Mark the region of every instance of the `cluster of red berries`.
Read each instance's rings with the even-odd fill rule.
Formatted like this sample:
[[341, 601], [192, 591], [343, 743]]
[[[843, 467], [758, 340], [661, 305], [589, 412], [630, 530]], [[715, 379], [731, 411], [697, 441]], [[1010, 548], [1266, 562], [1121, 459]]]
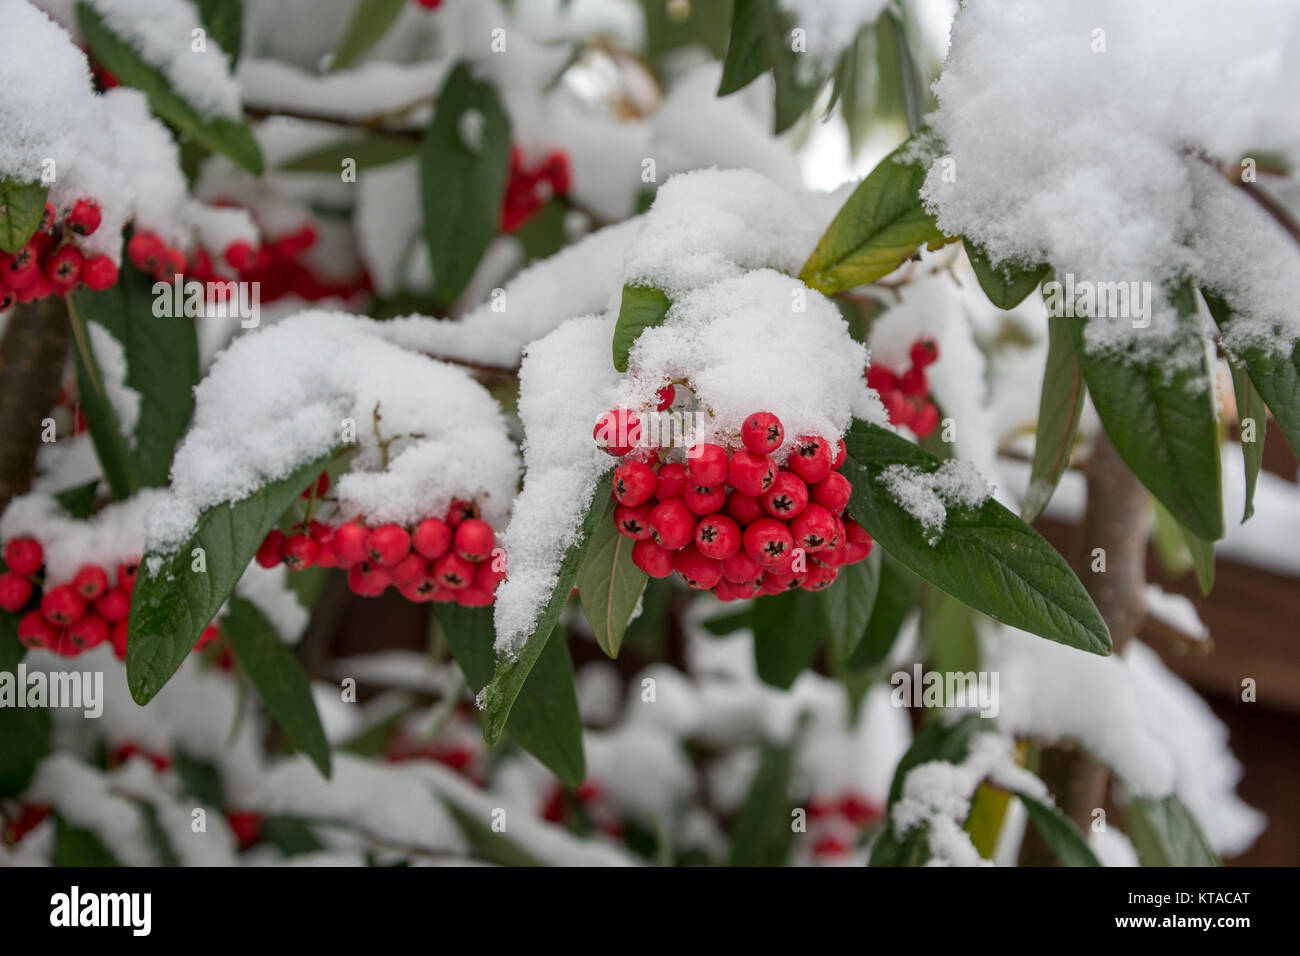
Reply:
[[[360, 293], [369, 293], [372, 289], [372, 280], [364, 268], [352, 279], [325, 278], [316, 273], [303, 259], [304, 255], [316, 246], [319, 236], [317, 228], [308, 221], [293, 231], [279, 236], [256, 249], [246, 242], [234, 242], [223, 251], [224, 262], [236, 272], [240, 281], [260, 283], [259, 295], [262, 303], [270, 303], [291, 295], [306, 301], [317, 301], [327, 298], [349, 298]], [[208, 256], [202, 250], [192, 277], [204, 282], [222, 278]], [[213, 204], [220, 207], [230, 207], [238, 205], [228, 199], [220, 199]]]
[[106, 289], [117, 281], [118, 268], [106, 255], [85, 256], [77, 245], [77, 238], [92, 235], [99, 227], [103, 216], [99, 205], [94, 199], [79, 199], [60, 220], [52, 204], [46, 203], [38, 230], [24, 246], [12, 254], [0, 252], [0, 312], [6, 311], [16, 304], [40, 300], [52, 294], [65, 295], [83, 283], [92, 290]]
[[594, 829], [611, 838], [620, 839], [624, 837], [626, 829], [622, 814], [608, 801], [605, 789], [597, 779], [589, 778], [577, 787], [570, 790], [557, 782], [552, 786], [543, 801], [540, 814], [545, 821], [564, 826], [575, 825]]
[[[311, 519], [296, 524], [289, 534], [274, 528], [263, 541], [256, 554], [256, 563], [267, 569], [283, 564], [293, 571], [313, 567], [346, 568], [348, 587], [360, 596], [379, 596], [392, 584], [411, 602], [453, 602], [466, 606], [490, 606], [499, 582], [506, 577], [504, 554], [497, 547], [495, 532], [480, 516], [475, 503], [454, 500], [444, 518], [427, 517], [410, 530], [394, 522], [371, 527], [356, 519], [335, 527]], [[329, 489], [328, 475], [323, 472], [317, 482], [303, 493], [304, 497], [319, 498]]]
[[[17, 537], [5, 543], [4, 557], [8, 570], [0, 575], [0, 610], [22, 614], [16, 631], [20, 640], [27, 648], [43, 648], [63, 656], [75, 656], [109, 640], [118, 659], [125, 659], [131, 596], [138, 569], [138, 561], [117, 563], [111, 581], [108, 569], [96, 564], [88, 564], [79, 569], [71, 581], [48, 587], [41, 574], [44, 565], [44, 550], [39, 541], [31, 537]], [[216, 624], [209, 624], [194, 648], [201, 651], [220, 636]]]
[[845, 857], [850, 853], [864, 830], [879, 822], [884, 817], [881, 806], [859, 791], [851, 789], [837, 798], [814, 798], [808, 802], [807, 815], [810, 822], [810, 833], [814, 838], [811, 850], [814, 858], [825, 860]]
[[564, 195], [569, 191], [571, 180], [569, 160], [565, 152], [558, 150], [549, 152], [539, 165], [530, 168], [525, 165], [522, 149], [512, 147], [510, 172], [501, 213], [501, 228], [503, 232], [514, 233], [536, 214], [550, 195]]
[[428, 10], [434, 10], [441, 6], [443, 0], [416, 0], [417, 5]]
[[614, 456], [632, 456], [616, 468], [613, 475], [614, 519], [621, 533], [635, 541], [631, 556], [638, 567], [653, 578], [664, 578], [676, 571], [690, 588], [712, 591], [723, 602], [795, 589], [823, 590], [835, 580], [840, 566], [865, 559], [872, 549], [872, 538], [857, 523], [842, 516], [851, 494], [851, 483], [837, 471], [847, 455], [842, 440], [834, 451], [822, 437], [802, 436], [794, 441], [783, 466], [771, 456], [784, 442], [784, 428], [775, 414], [757, 411], [744, 421], [740, 436], [742, 447], [730, 451], [719, 444], [699, 444], [688, 450], [685, 464], [660, 462], [654, 449], [638, 449], [641, 422], [627, 408], [606, 412], [593, 431], [598, 444]]
[[911, 367], [900, 374], [878, 363], [873, 363], [866, 371], [867, 384], [879, 393], [892, 425], [907, 425], [918, 438], [925, 438], [934, 432], [940, 421], [939, 411], [929, 397], [930, 391], [925, 369], [938, 359], [938, 345], [931, 339], [919, 339], [910, 348]]

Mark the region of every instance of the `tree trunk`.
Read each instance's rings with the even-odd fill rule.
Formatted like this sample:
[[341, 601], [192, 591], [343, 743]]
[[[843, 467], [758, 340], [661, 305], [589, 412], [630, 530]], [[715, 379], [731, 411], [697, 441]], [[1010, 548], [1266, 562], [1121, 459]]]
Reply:
[[5, 509], [11, 499], [29, 488], [37, 453], [41, 440], [42, 422], [57, 402], [70, 339], [70, 328], [62, 297], [50, 296], [37, 302], [18, 306], [10, 315], [0, 343], [0, 382], [4, 383], [6, 408], [0, 419], [0, 512]]

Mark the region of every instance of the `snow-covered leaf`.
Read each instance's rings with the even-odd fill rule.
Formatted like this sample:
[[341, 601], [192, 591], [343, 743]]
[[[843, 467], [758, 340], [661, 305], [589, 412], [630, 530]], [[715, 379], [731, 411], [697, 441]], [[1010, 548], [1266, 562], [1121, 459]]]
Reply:
[[833, 584], [820, 594], [820, 602], [837, 660], [844, 661], [852, 659], [866, 635], [872, 618], [880, 583], [882, 557], [878, 549], [874, 549], [866, 560], [841, 567]]
[[410, 157], [420, 149], [418, 141], [377, 132], [367, 132], [359, 136], [340, 140], [294, 156], [279, 164], [280, 169], [291, 172], [325, 172], [338, 175], [344, 161], [350, 159], [355, 161], [357, 170], [393, 163]]
[[921, 473], [935, 473], [941, 461], [895, 433], [873, 424], [856, 421], [845, 437], [848, 456], [842, 471], [853, 485], [853, 493], [847, 510], [893, 557], [927, 580], [977, 610], [1001, 622], [1092, 653], [1108, 654], [1112, 646], [1107, 628], [1090, 597], [1062, 557], [1041, 536], [991, 497], [978, 506], [949, 505], [943, 531], [935, 538], [895, 498], [881, 476], [884, 471], [897, 464]]
[[[175, 672], [231, 593], [262, 541], [294, 499], [328, 465], [335, 452], [330, 452], [242, 499], [218, 504], [204, 511], [187, 543], [168, 555], [145, 555], [132, 594], [127, 657], [127, 680], [132, 697], [141, 705], [153, 698]], [[205, 571], [194, 571], [195, 549], [202, 548]]]
[[411, 0], [356, 0], [355, 8], [331, 62], [331, 69], [343, 69], [353, 66], [376, 43], [381, 39]]
[[1025, 792], [1016, 790], [1015, 794], [1025, 806], [1029, 819], [1046, 844], [1066, 866], [1098, 867], [1100, 863], [1076, 825], [1058, 809]]
[[637, 338], [644, 330], [663, 324], [671, 303], [663, 291], [647, 286], [624, 286], [618, 316], [613, 336], [613, 361], [616, 371], [627, 372], [628, 355]]
[[1134, 798], [1129, 802], [1125, 819], [1126, 829], [1142, 866], [1220, 866], [1221, 862], [1209, 843], [1200, 825], [1176, 794], [1172, 794], [1162, 798]]
[[1048, 317], [1049, 346], [1041, 392], [1033, 459], [1029, 484], [1021, 509], [1021, 517], [1028, 522], [1034, 521], [1046, 506], [1069, 462], [1086, 396], [1086, 389], [1074, 350], [1071, 334], [1066, 319], [1059, 317]]
[[606, 504], [605, 520], [598, 522], [578, 571], [577, 585], [583, 610], [599, 646], [611, 658], [617, 658], [627, 626], [644, 590], [647, 577], [632, 561], [632, 540], [620, 533], [612, 515], [615, 503], [611, 498]]
[[963, 242], [969, 259], [982, 289], [993, 304], [1004, 310], [1013, 309], [1035, 290], [1050, 271], [1050, 266], [1046, 264], [1029, 267], [1012, 264], [993, 265], [982, 247], [967, 238]]
[[13, 254], [23, 247], [35, 232], [40, 223], [43, 214], [48, 188], [38, 183], [19, 182], [5, 178], [0, 178], [0, 251]]

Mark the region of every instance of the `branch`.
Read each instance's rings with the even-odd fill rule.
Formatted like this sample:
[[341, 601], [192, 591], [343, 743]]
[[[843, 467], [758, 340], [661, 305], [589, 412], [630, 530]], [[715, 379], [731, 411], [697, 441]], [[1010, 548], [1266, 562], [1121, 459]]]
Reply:
[[41, 424], [57, 401], [69, 343], [69, 324], [64, 300], [56, 295], [37, 302], [19, 306], [11, 313], [0, 344], [0, 381], [3, 385], [5, 413], [0, 419], [0, 512], [6, 507], [11, 499], [29, 488], [41, 435]]

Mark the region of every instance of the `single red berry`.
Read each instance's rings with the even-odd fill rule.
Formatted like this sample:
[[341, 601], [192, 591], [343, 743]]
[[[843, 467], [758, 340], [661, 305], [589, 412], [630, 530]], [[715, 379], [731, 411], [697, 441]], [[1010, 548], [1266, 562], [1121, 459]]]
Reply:
[[132, 592], [138, 574], [139, 566], [139, 561], [120, 562], [115, 569], [115, 576], [116, 586], [129, 596]]
[[426, 578], [426, 560], [417, 553], [411, 553], [393, 566], [392, 571], [393, 581], [399, 586], [411, 584]]
[[0, 261], [0, 273], [3, 277], [3, 284], [13, 291], [22, 291], [40, 278], [39, 260], [40, 250], [32, 239], [27, 244], [11, 255], [0, 253], [3, 257]]
[[688, 544], [674, 555], [674, 567], [687, 585], [693, 589], [708, 590], [718, 584], [722, 575], [721, 562], [707, 557], [693, 544]]
[[454, 540], [454, 547], [457, 554], [469, 561], [476, 563], [484, 560], [490, 555], [495, 544], [495, 535], [490, 525], [478, 518], [470, 518], [461, 523], [456, 530]]
[[316, 498], [322, 497], [328, 490], [330, 486], [330, 478], [328, 472], [323, 471], [318, 477], [316, 481], [301, 493], [302, 499], [309, 499], [313, 497], [313, 492]]
[[120, 660], [125, 660], [129, 630], [128, 623], [125, 619], [113, 624], [110, 635], [114, 656]]
[[675, 387], [671, 384], [667, 384], [656, 393], [657, 401], [657, 410], [664, 411], [671, 407], [675, 398]]
[[899, 390], [882, 394], [882, 402], [890, 422], [895, 426], [911, 425], [914, 413], [914, 408]]
[[31, 537], [21, 537], [12, 539], [5, 545], [4, 558], [9, 570], [19, 575], [28, 575], [37, 573], [40, 569], [44, 560], [43, 548], [37, 540]]
[[625, 536], [635, 541], [648, 539], [651, 535], [651, 516], [655, 506], [651, 501], [637, 506], [620, 505], [615, 508], [613, 517], [619, 531]]
[[[350, 521], [336, 528], [333, 535], [333, 546], [340, 560], [348, 565], [352, 565], [367, 560], [366, 542], [369, 530], [358, 521]], [[448, 532], [448, 543], [450, 540], [450, 532]]]
[[148, 231], [138, 231], [133, 234], [127, 245], [127, 255], [131, 262], [138, 270], [152, 274], [164, 260], [166, 246], [162, 239], [155, 233]]
[[801, 512], [808, 503], [809, 493], [808, 487], [802, 479], [792, 472], [782, 470], [777, 476], [771, 488], [761, 499], [765, 510], [774, 517], [787, 521]]
[[784, 439], [784, 430], [779, 418], [770, 412], [758, 412], [749, 416], [742, 425], [741, 432], [742, 441], [748, 451], [761, 455], [769, 454], [779, 448]]
[[51, 231], [56, 221], [56, 211], [51, 203], [45, 202], [42, 216], [37, 228], [39, 233], [47, 233]]
[[178, 248], [172, 247], [166, 247], [163, 257], [158, 269], [155, 273], [155, 278], [164, 279], [185, 273], [188, 263], [184, 252]]
[[53, 294], [54, 286], [38, 268], [24, 287], [17, 291], [17, 298], [19, 302], [27, 303], [41, 300]]
[[[407, 600], [416, 603], [424, 603], [433, 601], [435, 595], [440, 589], [435, 578], [424, 575], [424, 564], [417, 555], [412, 555], [402, 561], [394, 570], [396, 588]], [[417, 576], [408, 580], [401, 580], [396, 578], [397, 573], [410, 561], [419, 562], [420, 566]]]
[[630, 506], [637, 506], [649, 500], [655, 491], [658, 479], [654, 470], [644, 463], [632, 461], [624, 463], [615, 468], [613, 478], [613, 492], [616, 499], [622, 504]]
[[65, 627], [76, 621], [85, 613], [86, 602], [70, 584], [63, 584], [46, 591], [41, 600], [41, 611], [49, 622], [57, 626]]
[[255, 560], [263, 568], [270, 569], [281, 563], [284, 552], [285, 535], [278, 529], [273, 529], [267, 535], [257, 550]]
[[106, 572], [102, 567], [95, 565], [84, 565], [75, 575], [72, 584], [78, 593], [87, 600], [94, 600], [101, 596], [108, 588], [108, 577]]
[[282, 561], [292, 571], [308, 569], [315, 563], [318, 553], [318, 545], [306, 534], [298, 533], [287, 538], [284, 543], [282, 555]]
[[130, 599], [126, 593], [118, 589], [113, 589], [108, 591], [95, 602], [94, 610], [98, 615], [111, 623], [124, 621], [128, 618], [130, 606]]
[[435, 518], [426, 518], [420, 522], [412, 536], [412, 544], [416, 551], [425, 558], [432, 560], [442, 557], [450, 549], [453, 538], [453, 531], [445, 522]]
[[111, 287], [116, 283], [118, 276], [118, 267], [108, 256], [100, 254], [92, 256], [83, 263], [81, 278], [87, 287], [95, 291], [101, 291]]
[[476, 568], [473, 563], [453, 552], [445, 555], [433, 563], [432, 569], [433, 575], [441, 586], [453, 590], [458, 590], [468, 586], [475, 581]]
[[623, 406], [609, 411], [600, 416], [593, 430], [593, 437], [598, 447], [616, 457], [621, 457], [630, 453], [639, 443], [641, 435], [641, 423], [635, 413]]
[[726, 450], [720, 445], [709, 443], [702, 443], [691, 447], [687, 452], [686, 469], [689, 483], [698, 486], [708, 486], [719, 485], [726, 481], [728, 473], [728, 458]]
[[409, 553], [411, 544], [410, 536], [401, 526], [389, 523], [378, 527], [370, 531], [366, 538], [366, 552], [371, 561], [380, 564], [390, 566], [394, 565]]
[[196, 651], [202, 651], [220, 638], [220, 631], [218, 627], [215, 623], [210, 623], [201, 633], [193, 648]]
[[748, 555], [765, 568], [777, 567], [783, 559], [787, 559], [794, 546], [794, 538], [784, 523], [774, 518], [760, 518], [746, 528], [743, 537], [743, 547]]
[[67, 218], [66, 222], [71, 231], [81, 236], [89, 236], [97, 230], [102, 220], [102, 214], [98, 203], [91, 199], [80, 199], [73, 206]]
[[821, 591], [831, 586], [837, 577], [838, 571], [836, 567], [822, 565], [810, 564], [802, 583], [802, 589], [810, 591]]
[[727, 482], [737, 491], [750, 496], [757, 497], [769, 490], [776, 475], [776, 467], [770, 456], [757, 454], [748, 450], [738, 450], [732, 455], [728, 464]]
[[687, 485], [687, 475], [685, 466], [679, 463], [671, 463], [662, 465], [658, 471], [656, 488], [653, 496], [660, 502], [683, 497]]
[[61, 292], [65, 292], [75, 287], [80, 280], [84, 257], [78, 249], [71, 245], [66, 245], [45, 257], [43, 264], [45, 274], [53, 286]]
[[632, 558], [635, 565], [646, 574], [654, 578], [666, 578], [674, 572], [674, 552], [662, 547], [649, 538], [635, 541], [632, 551]]
[[83, 649], [92, 649], [108, 638], [110, 629], [109, 623], [94, 613], [86, 613], [68, 629], [67, 635], [70, 641], [76, 646]]
[[933, 339], [923, 338], [914, 342], [910, 348], [909, 354], [913, 367], [922, 369], [934, 363], [938, 358], [938, 345]]
[[790, 522], [790, 530], [796, 544], [807, 552], [815, 552], [827, 547], [835, 532], [834, 516], [823, 506], [814, 503], [809, 505]]
[[417, 4], [421, 7], [428, 10], [434, 10], [441, 6], [443, 0], [417, 0]]
[[929, 390], [924, 369], [915, 366], [899, 376], [899, 391], [906, 396], [925, 396]]
[[464, 521], [471, 518], [477, 518], [481, 515], [478, 506], [471, 501], [456, 499], [450, 503], [447, 514], [444, 520], [451, 528], [456, 528]]
[[836, 858], [848, 856], [852, 852], [852, 848], [848, 842], [839, 836], [829, 835], [818, 838], [812, 845], [812, 852], [814, 856], [821, 858]]
[[826, 478], [811, 487], [811, 496], [813, 500], [835, 514], [841, 513], [847, 505], [851, 497], [852, 487], [850, 482], [842, 474], [833, 471]]
[[493, 567], [494, 561], [484, 561], [478, 565], [475, 574], [474, 585], [492, 594], [500, 582], [506, 578], [507, 572], [503, 569], [498, 570]]
[[758, 593], [765, 595], [772, 595], [798, 589], [803, 583], [804, 575], [785, 572], [770, 572], [765, 574]]
[[931, 402], [926, 401], [917, 409], [911, 423], [911, 427], [916, 436], [923, 439], [933, 434], [940, 422], [940, 416], [937, 407]]
[[721, 511], [725, 504], [727, 496], [726, 489], [721, 485], [710, 487], [698, 487], [688, 484], [682, 499], [690, 511], [699, 516], [709, 515]]
[[818, 436], [806, 436], [798, 438], [785, 466], [809, 484], [813, 484], [822, 480], [831, 472], [832, 454], [827, 442]]
[[12, 613], [21, 610], [30, 600], [33, 590], [33, 584], [28, 578], [13, 571], [7, 571], [0, 575], [0, 609]]
[[732, 518], [719, 514], [709, 514], [697, 524], [695, 532], [695, 543], [701, 553], [708, 558], [721, 561], [739, 552], [742, 542], [742, 533], [740, 527]]
[[471, 607], [479, 607], [492, 605], [493, 597], [492, 592], [484, 590], [471, 583], [471, 584], [455, 592], [454, 600], [462, 606]]
[[762, 567], [750, 556], [742, 548], [730, 556], [721, 560], [723, 578], [733, 584], [751, 584], [757, 581], [762, 573]]
[[693, 539], [696, 525], [696, 516], [681, 499], [671, 499], [656, 505], [648, 518], [653, 538], [661, 546], [674, 551], [680, 549]]
[[256, 254], [251, 244], [245, 241], [240, 240], [230, 243], [226, 248], [223, 254], [227, 263], [238, 272], [245, 272], [252, 269], [256, 261]]
[[262, 818], [261, 814], [254, 812], [226, 811], [226, 820], [241, 849], [245, 849], [259, 842], [262, 835]]
[[41, 611], [33, 610], [26, 614], [20, 619], [17, 630], [17, 635], [21, 643], [28, 648], [49, 647], [53, 645], [58, 637], [58, 633], [54, 626], [45, 618]]
[[866, 380], [869, 387], [881, 393], [895, 391], [898, 387], [898, 380], [894, 373], [883, 365], [873, 364], [867, 369]]
[[563, 195], [569, 191], [571, 180], [570, 168], [568, 155], [562, 151], [556, 150], [548, 154], [545, 160], [542, 173], [551, 183], [553, 189], [556, 194]]
[[745, 527], [767, 514], [760, 498], [735, 490], [728, 497], [726, 508], [728, 514], [736, 520], [741, 527]]
[[843, 465], [847, 457], [847, 451], [845, 442], [842, 439], [837, 441], [835, 452], [832, 461], [832, 469], [837, 470]]
[[392, 582], [392, 573], [390, 568], [374, 564], [365, 559], [351, 565], [348, 570], [347, 581], [349, 588], [355, 593], [362, 596], [377, 596], [383, 593]]
[[851, 519], [844, 521], [847, 541], [847, 555], [845, 563], [855, 563], [866, 558], [870, 553], [873, 547], [874, 541], [867, 531]]

